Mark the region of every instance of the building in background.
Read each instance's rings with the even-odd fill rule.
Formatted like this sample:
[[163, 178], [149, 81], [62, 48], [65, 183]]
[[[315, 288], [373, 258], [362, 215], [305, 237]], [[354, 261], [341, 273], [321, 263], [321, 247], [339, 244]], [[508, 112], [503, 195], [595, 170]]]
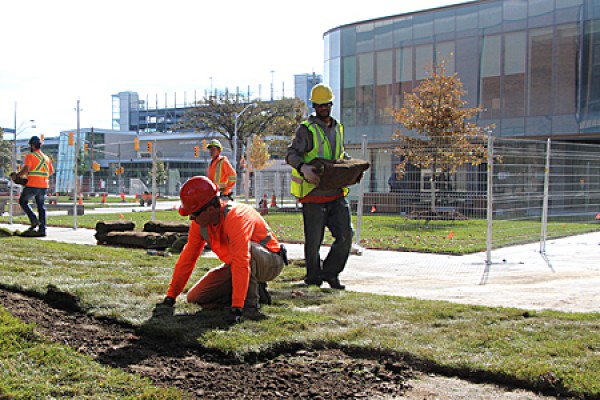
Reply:
[[[152, 186], [152, 157], [153, 151], [158, 162], [162, 163], [165, 176], [165, 183], [158, 182], [160, 193], [168, 195], [177, 195], [181, 184], [190, 177], [201, 174], [205, 174], [210, 160], [209, 152], [203, 147], [203, 142], [217, 136], [213, 134], [185, 133], [139, 133], [130, 131], [117, 131], [93, 128], [82, 128], [78, 139], [75, 131], [63, 131], [57, 139], [57, 155], [54, 191], [61, 193], [71, 193], [74, 185], [74, 149], [79, 147], [78, 160], [84, 155], [85, 165], [81, 166], [85, 172], [80, 176], [81, 191], [85, 193], [105, 192], [112, 193], [140, 194]], [[223, 141], [225, 155], [231, 157], [231, 149], [227, 147], [227, 141]], [[69, 134], [74, 134], [73, 144], [69, 144]], [[97, 163], [98, 170], [93, 169], [93, 163]]]
[[309, 100], [312, 87], [316, 86], [315, 85], [323, 82], [323, 77], [314, 73], [310, 74], [304, 74], [294, 75], [294, 80], [295, 84], [294, 91], [295, 97], [301, 99], [307, 106], [308, 112], [312, 111], [311, 105]]
[[[448, 60], [448, 73], [456, 73], [464, 85], [469, 106], [481, 105], [486, 109], [478, 115], [476, 122], [481, 125], [495, 124], [494, 136], [600, 143], [600, 57], [596, 56], [600, 42], [600, 0], [482, 0], [446, 7], [359, 22], [334, 28], [325, 33], [325, 81], [333, 88], [336, 97], [333, 112], [344, 123], [346, 140], [350, 149], [360, 146], [362, 134], [368, 136], [372, 174], [377, 173], [377, 182], [386, 182], [393, 171], [394, 157], [390, 150], [393, 131], [398, 128], [388, 110], [401, 108], [404, 93], [412, 91], [426, 76], [426, 67], [443, 59]], [[369, 189], [374, 191], [383, 189], [373, 182]]]

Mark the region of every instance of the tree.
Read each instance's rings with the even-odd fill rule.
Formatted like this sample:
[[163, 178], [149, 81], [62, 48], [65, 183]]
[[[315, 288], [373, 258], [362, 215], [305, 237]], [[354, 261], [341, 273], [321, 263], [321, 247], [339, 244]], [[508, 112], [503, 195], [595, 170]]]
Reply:
[[[166, 184], [168, 179], [168, 174], [166, 170], [164, 162], [160, 158], [156, 158], [155, 162], [156, 166], [156, 183], [159, 196], [160, 194], [160, 186]], [[151, 186], [152, 180], [152, 167], [148, 171], [148, 181]]]
[[469, 164], [476, 166], [487, 160], [486, 138], [494, 127], [493, 125], [481, 127], [470, 121], [484, 108], [480, 107], [466, 108], [467, 102], [461, 98], [465, 95], [462, 83], [456, 74], [446, 75], [446, 63], [444, 60], [428, 69], [428, 77], [411, 93], [405, 93], [403, 107], [394, 112], [394, 118], [406, 131], [396, 130], [392, 138], [400, 143], [394, 149], [394, 153], [402, 159], [395, 172], [402, 178], [406, 172], [408, 163], [420, 169], [430, 168], [432, 172], [431, 185], [431, 212], [436, 213], [436, 176], [439, 169], [443, 174], [454, 175], [462, 165]]
[[0, 130], [0, 170], [4, 170], [4, 175], [8, 175], [11, 171], [12, 151], [11, 144], [7, 141], [4, 140], [2, 127]]
[[[205, 97], [184, 114], [183, 120], [176, 129], [191, 129], [197, 132], [217, 132], [233, 147], [233, 139], [235, 132], [235, 125], [236, 115], [238, 115], [237, 128], [237, 140], [238, 148], [236, 152], [236, 164], [239, 173], [239, 160], [243, 152], [240, 150], [250, 135], [292, 137], [298, 124], [305, 118], [305, 105], [301, 100], [288, 98], [267, 102], [258, 101], [225, 92], [216, 96]], [[249, 103], [257, 106], [247, 108], [243, 114], [239, 115]]]
[[252, 140], [252, 144], [249, 150], [249, 157], [250, 164], [253, 170], [261, 170], [272, 164], [269, 162], [270, 158], [269, 152], [267, 146], [261, 137], [257, 135], [255, 135]]

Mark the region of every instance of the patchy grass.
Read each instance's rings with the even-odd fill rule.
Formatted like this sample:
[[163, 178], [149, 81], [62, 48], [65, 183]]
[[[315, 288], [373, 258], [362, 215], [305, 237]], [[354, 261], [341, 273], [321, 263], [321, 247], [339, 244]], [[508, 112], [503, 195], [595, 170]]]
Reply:
[[33, 326], [24, 324], [13, 317], [0, 306], [0, 399], [76, 398], [81, 399], [93, 399], [104, 398], [169, 400], [186, 398], [182, 393], [174, 389], [156, 387], [148, 380], [121, 370], [104, 366], [66, 346], [48, 342], [34, 333]]
[[[275, 351], [284, 343], [310, 348], [316, 343], [404, 354], [434, 367], [465, 375], [491, 375], [535, 389], [549, 388], [557, 392], [597, 398], [600, 394], [600, 314], [537, 312], [511, 308], [494, 308], [329, 290], [296, 286], [305, 271], [302, 264], [294, 264], [286, 268], [281, 276], [269, 285], [274, 301], [273, 305], [264, 307], [262, 315], [248, 315], [242, 324], [232, 326], [224, 325], [221, 311], [204, 311], [180, 297], [173, 313], [154, 307], [166, 291], [176, 259], [146, 256], [142, 250], [81, 246], [16, 238], [1, 238], [3, 251], [0, 255], [0, 282], [7, 286], [44, 293], [52, 283], [59, 290], [76, 296], [80, 305], [91, 314], [108, 316], [137, 325], [145, 332], [168, 337], [173, 341], [191, 343], [237, 355], [242, 358], [258, 353]], [[187, 287], [190, 287], [207, 269], [219, 263], [214, 259], [202, 259]], [[15, 370], [7, 380], [13, 383], [23, 379], [37, 380], [30, 370], [22, 376]], [[29, 340], [27, 330], [22, 330], [12, 341]], [[82, 369], [73, 359], [73, 371]]]

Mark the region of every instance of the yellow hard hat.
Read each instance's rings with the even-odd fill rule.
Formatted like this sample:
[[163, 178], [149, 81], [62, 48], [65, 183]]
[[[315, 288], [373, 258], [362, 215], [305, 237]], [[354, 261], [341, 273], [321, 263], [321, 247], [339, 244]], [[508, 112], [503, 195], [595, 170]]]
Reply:
[[315, 104], [324, 104], [332, 102], [334, 98], [333, 92], [330, 87], [322, 83], [316, 85], [312, 88], [311, 93], [310, 101]]
[[206, 147], [208, 148], [212, 147], [216, 147], [220, 150], [222, 151], [223, 148], [219, 140], [215, 139], [212, 139], [207, 145]]

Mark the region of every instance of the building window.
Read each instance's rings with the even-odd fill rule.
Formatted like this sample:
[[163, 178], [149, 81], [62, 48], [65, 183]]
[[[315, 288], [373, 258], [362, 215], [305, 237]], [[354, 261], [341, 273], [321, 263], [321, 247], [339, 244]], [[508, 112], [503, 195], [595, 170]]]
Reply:
[[395, 93], [396, 97], [395, 102], [395, 107], [400, 108], [403, 102], [405, 93], [410, 93], [413, 89], [413, 51], [412, 47], [407, 47], [396, 50], [395, 73], [396, 86]]
[[393, 106], [393, 59], [392, 50], [386, 51], [377, 53], [376, 58], [376, 72], [375, 105], [375, 122], [378, 124], [391, 124], [391, 110]]
[[576, 95], [577, 91], [576, 82], [578, 81], [577, 70], [577, 64], [579, 43], [577, 26], [573, 25], [559, 26], [556, 31], [556, 43], [555, 74], [556, 90], [555, 94], [554, 113], [559, 114], [574, 113], [576, 109]]
[[343, 82], [342, 89], [342, 110], [341, 119], [346, 126], [356, 126], [356, 57], [353, 56], [343, 58], [343, 74], [342, 78]]
[[521, 117], [525, 115], [525, 93], [526, 51], [526, 32], [516, 32], [510, 33], [504, 35], [504, 74], [502, 96], [503, 101], [504, 117]]
[[374, 55], [372, 53], [358, 55], [358, 81], [357, 104], [357, 125], [364, 126], [372, 124], [374, 115], [374, 103], [373, 99], [374, 83]]
[[481, 74], [480, 93], [480, 103], [485, 107], [480, 116], [484, 119], [495, 119], [500, 117], [501, 105], [500, 95], [501, 67], [501, 36], [495, 35], [493, 36], [484, 36], [482, 40]]
[[540, 116], [552, 114], [552, 28], [543, 28], [530, 31], [529, 40], [529, 86], [528, 107], [530, 116]]

